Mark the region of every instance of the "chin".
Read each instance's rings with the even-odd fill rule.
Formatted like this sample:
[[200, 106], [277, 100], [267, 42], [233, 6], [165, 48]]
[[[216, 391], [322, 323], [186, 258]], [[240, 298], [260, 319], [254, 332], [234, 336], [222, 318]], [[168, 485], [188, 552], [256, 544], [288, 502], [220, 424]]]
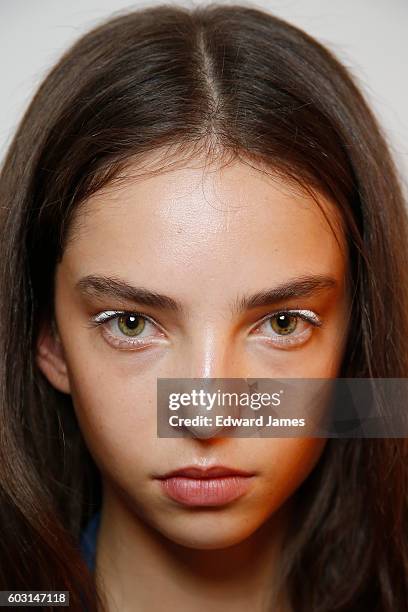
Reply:
[[208, 512], [205, 517], [194, 516], [185, 518], [177, 525], [168, 526], [159, 530], [163, 535], [175, 543], [185, 547], [200, 550], [214, 550], [227, 548], [239, 544], [250, 536], [258, 527], [258, 525], [249, 526], [247, 520], [243, 519], [234, 524], [230, 517], [227, 528], [218, 518], [217, 513]]

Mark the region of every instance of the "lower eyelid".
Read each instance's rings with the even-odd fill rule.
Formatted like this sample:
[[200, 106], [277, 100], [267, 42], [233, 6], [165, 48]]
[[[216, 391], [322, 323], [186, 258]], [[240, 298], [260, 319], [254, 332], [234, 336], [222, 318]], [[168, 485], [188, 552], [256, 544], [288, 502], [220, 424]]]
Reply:
[[159, 344], [163, 343], [163, 338], [149, 337], [145, 340], [131, 339], [126, 339], [126, 335], [121, 338], [113, 334], [106, 329], [102, 329], [102, 334], [107, 338], [109, 343], [117, 348], [123, 347], [131, 350], [135, 350], [145, 348], [150, 346]]
[[263, 336], [266, 338], [279, 342], [283, 343], [288, 342], [294, 343], [303, 338], [312, 334], [313, 330], [310, 326], [302, 331], [296, 334], [295, 333], [291, 334], [283, 335], [275, 334], [271, 336]]
[[306, 342], [311, 336], [313, 331], [310, 327], [301, 333], [295, 336], [292, 335], [282, 336], [277, 335], [273, 336], [265, 336], [260, 335], [253, 338], [253, 340], [257, 340], [269, 345], [281, 347], [300, 346]]

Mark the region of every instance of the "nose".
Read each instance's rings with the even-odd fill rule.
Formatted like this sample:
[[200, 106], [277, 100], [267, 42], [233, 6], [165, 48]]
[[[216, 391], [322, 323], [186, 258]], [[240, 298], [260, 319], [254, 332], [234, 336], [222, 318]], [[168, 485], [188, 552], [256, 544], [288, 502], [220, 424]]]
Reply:
[[[216, 379], [227, 379], [244, 378], [246, 374], [246, 366], [244, 352], [237, 342], [226, 333], [208, 329], [202, 335], [191, 340], [186, 356], [185, 367], [183, 378], [194, 379], [194, 388], [199, 387], [216, 398], [218, 390], [226, 390], [225, 383]], [[236, 427], [232, 425], [219, 425], [216, 421], [216, 416], [229, 414], [233, 416], [239, 416], [234, 408], [217, 408], [217, 402], [212, 410], [208, 410], [204, 407], [194, 407], [187, 412], [189, 418], [199, 415], [207, 419], [195, 419], [194, 423], [184, 425], [184, 429], [193, 437], [203, 439], [210, 439], [233, 433]]]

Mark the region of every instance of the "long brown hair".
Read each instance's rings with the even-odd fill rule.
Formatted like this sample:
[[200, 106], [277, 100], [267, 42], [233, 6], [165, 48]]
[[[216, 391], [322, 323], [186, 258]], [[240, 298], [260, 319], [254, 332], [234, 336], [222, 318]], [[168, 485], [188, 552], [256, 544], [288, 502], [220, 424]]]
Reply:
[[[79, 532], [101, 502], [100, 475], [85, 445], [73, 412], [71, 397], [55, 390], [36, 367], [34, 356], [40, 323], [53, 316], [54, 270], [62, 256], [73, 216], [87, 197], [116, 178], [128, 163], [164, 146], [168, 152], [205, 150], [220, 155], [229, 155], [276, 172], [303, 187], [328, 195], [341, 211], [346, 226], [353, 297], [352, 316], [341, 376], [404, 377], [408, 375], [408, 222], [400, 186], [386, 140], [350, 73], [321, 45], [299, 29], [254, 7], [210, 5], [189, 9], [167, 4], [116, 16], [82, 37], [48, 74], [31, 103], [10, 146], [0, 178], [1, 220], [0, 262], [0, 387], [1, 391], [0, 486], [0, 589], [54, 589], [70, 591], [72, 609], [96, 609], [97, 589], [78, 548]], [[394, 612], [405, 609], [408, 601], [407, 446], [404, 439], [331, 439], [317, 466], [297, 492], [297, 519], [285, 548], [286, 585], [295, 612]]]

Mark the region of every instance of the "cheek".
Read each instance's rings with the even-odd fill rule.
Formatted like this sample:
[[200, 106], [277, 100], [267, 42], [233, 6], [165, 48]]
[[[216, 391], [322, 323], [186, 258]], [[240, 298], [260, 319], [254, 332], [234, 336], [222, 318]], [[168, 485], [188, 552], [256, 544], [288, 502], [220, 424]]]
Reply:
[[272, 503], [278, 500], [280, 504], [287, 499], [300, 485], [310, 473], [318, 461], [322, 453], [327, 440], [323, 438], [280, 438], [278, 439], [270, 439], [265, 442], [270, 445], [265, 450], [264, 464], [265, 474], [265, 488], [270, 494]]
[[118, 475], [125, 469], [133, 472], [135, 467], [143, 472], [144, 465], [152, 454], [157, 435], [156, 416], [156, 380], [136, 377], [116, 376], [106, 371], [102, 374], [98, 364], [88, 363], [86, 368], [81, 368], [77, 361], [74, 368], [70, 370], [70, 380], [72, 400], [82, 434], [95, 461], [102, 471]]

